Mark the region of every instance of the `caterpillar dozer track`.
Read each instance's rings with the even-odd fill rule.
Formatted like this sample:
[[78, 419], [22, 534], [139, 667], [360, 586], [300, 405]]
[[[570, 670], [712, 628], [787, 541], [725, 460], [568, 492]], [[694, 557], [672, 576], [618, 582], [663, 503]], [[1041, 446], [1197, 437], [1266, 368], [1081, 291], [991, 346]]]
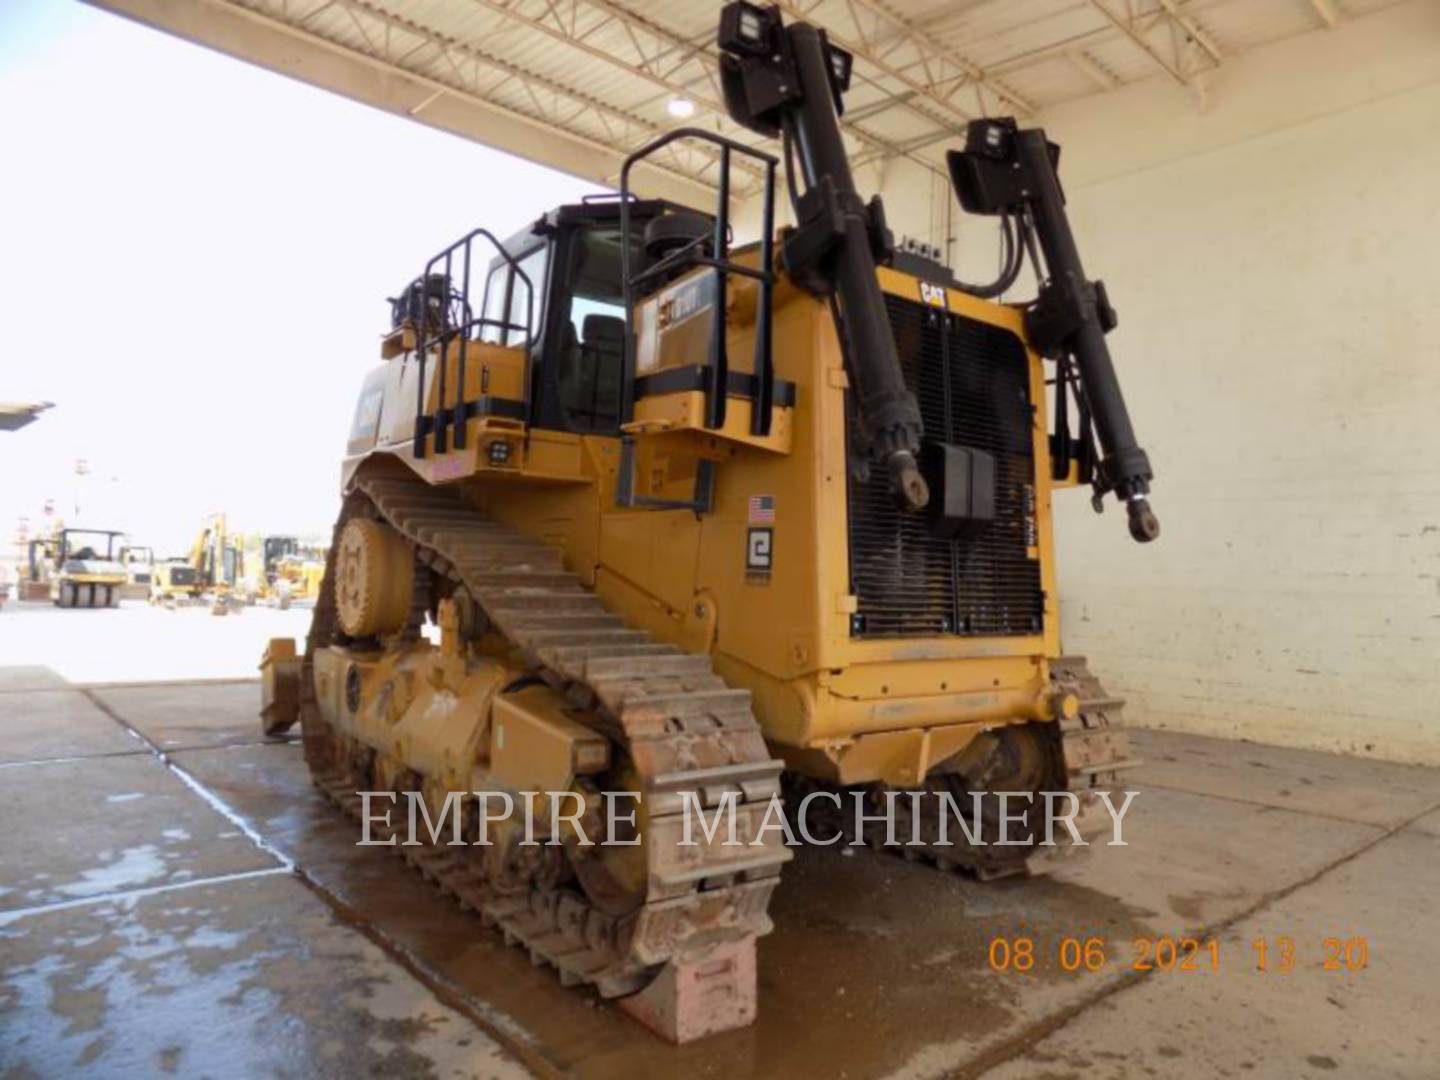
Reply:
[[[789, 853], [769, 818], [777, 793], [846, 792], [905, 809], [896, 792], [968, 793], [977, 842], [947, 843], [939, 820], [906, 821], [904, 854], [987, 878], [1025, 872], [1042, 849], [1037, 815], [1005, 816], [998, 792], [1073, 792], [1084, 820], [1129, 761], [1118, 710], [1080, 659], [1060, 653], [1051, 491], [1085, 483], [1124, 502], [1135, 540], [1155, 538], [1148, 460], [1136, 442], [1104, 337], [1115, 321], [1102, 284], [1085, 278], [1064, 211], [1054, 144], [1006, 119], [978, 120], [948, 162], [963, 207], [999, 218], [1005, 269], [996, 283], [965, 285], [933, 258], [894, 248], [879, 201], [857, 194], [839, 132], [850, 59], [807, 23], [783, 24], [778, 9], [733, 2], [723, 9], [719, 37], [726, 105], [737, 124], [781, 145], [782, 154], [692, 127], [669, 132], [625, 161], [619, 195], [559, 208], [504, 242], [479, 228], [442, 251], [392, 301], [382, 361], [362, 382], [342, 470], [344, 496], [305, 648], [277, 638], [262, 659], [264, 731], [281, 736], [298, 722], [315, 782], [381, 844], [406, 834], [373, 800], [403, 795], [423, 812], [434, 842], [395, 844], [395, 850], [568, 983], [586, 984], [677, 1042], [746, 1024], [755, 1017], [755, 940], [770, 930], [766, 907]], [[720, 193], [712, 215], [631, 194], [631, 170], [679, 139], [709, 144]], [[758, 242], [731, 246], [732, 173], [755, 186], [761, 206]], [[613, 845], [586, 845], [617, 791], [640, 795]], [[739, 835], [685, 835], [685, 809], [729, 806]], [[1029, 255], [1041, 289], [1031, 304], [998, 303]], [[796, 226], [774, 230], [776, 175], [785, 168]], [[505, 794], [501, 813], [451, 798], [464, 791]], [[567, 794], [573, 815], [520, 798], [528, 791]]]

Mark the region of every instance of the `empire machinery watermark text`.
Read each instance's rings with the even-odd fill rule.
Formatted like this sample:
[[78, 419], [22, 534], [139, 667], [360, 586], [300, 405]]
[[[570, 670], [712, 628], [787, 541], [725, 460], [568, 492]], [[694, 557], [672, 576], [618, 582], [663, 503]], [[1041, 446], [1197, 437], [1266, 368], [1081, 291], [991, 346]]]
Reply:
[[[1074, 791], [1012, 792], [886, 791], [879, 806], [871, 793], [861, 790], [818, 790], [804, 795], [791, 815], [779, 794], [762, 803], [742, 803], [733, 790], [707, 808], [696, 792], [681, 792], [681, 846], [765, 846], [781, 839], [787, 846], [861, 844], [882, 832], [885, 846], [1027, 846], [1088, 845], [1076, 820], [1082, 816], [1082, 798]], [[557, 791], [451, 791], [436, 811], [419, 791], [362, 791], [361, 846], [444, 844], [448, 846], [490, 846], [492, 824], [524, 822], [522, 845], [636, 846], [642, 843], [638, 821], [644, 794], [636, 791], [600, 791], [600, 807], [572, 790]], [[1093, 791], [1094, 803], [1085, 815], [1090, 836], [1099, 807], [1109, 816], [1109, 846], [1129, 846], [1123, 838], [1123, 822], [1138, 792], [1123, 791], [1118, 804], [1109, 791]], [[933, 823], [935, 829], [922, 839], [922, 821]]]

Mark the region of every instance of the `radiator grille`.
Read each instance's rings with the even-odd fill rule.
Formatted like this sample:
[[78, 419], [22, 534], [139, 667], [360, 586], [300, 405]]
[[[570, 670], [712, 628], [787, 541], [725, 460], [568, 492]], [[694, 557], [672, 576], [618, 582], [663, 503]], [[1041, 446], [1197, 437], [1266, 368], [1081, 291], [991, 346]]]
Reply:
[[[1039, 562], [1027, 556], [1027, 546], [1034, 543], [1034, 468], [1027, 358], [1020, 338], [1007, 330], [887, 294], [887, 307], [907, 383], [918, 398], [927, 437], [991, 452], [996, 464], [996, 519], [975, 536], [951, 541], [932, 534], [921, 516], [901, 512], [892, 502], [886, 477], [875, 469], [867, 481], [849, 481], [849, 542], [852, 591], [859, 601], [851, 636], [873, 638], [961, 635], [1017, 636], [1040, 632], [1043, 609]], [[853, 427], [857, 421], [852, 401], [847, 421]]]

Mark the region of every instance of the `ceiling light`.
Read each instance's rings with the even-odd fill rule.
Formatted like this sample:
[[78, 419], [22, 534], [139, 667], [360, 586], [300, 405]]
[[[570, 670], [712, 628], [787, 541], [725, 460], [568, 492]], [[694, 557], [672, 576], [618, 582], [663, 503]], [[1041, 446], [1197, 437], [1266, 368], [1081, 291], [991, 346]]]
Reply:
[[677, 119], [687, 119], [693, 116], [696, 110], [694, 102], [684, 97], [677, 96], [669, 99], [666, 106], [668, 114]]

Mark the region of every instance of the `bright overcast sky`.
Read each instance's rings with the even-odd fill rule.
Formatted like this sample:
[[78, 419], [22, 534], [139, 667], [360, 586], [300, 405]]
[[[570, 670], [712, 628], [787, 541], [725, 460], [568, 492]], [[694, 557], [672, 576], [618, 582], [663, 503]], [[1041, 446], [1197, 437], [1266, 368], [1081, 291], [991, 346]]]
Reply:
[[[52, 400], [57, 406], [21, 433], [0, 433], [0, 537], [9, 538], [21, 517], [44, 530], [41, 506], [49, 498], [68, 520], [78, 494], [81, 524], [125, 530], [166, 556], [186, 548], [206, 512], [224, 510], [233, 529], [263, 533], [328, 533], [338, 502], [338, 468], [356, 393], [389, 320], [386, 299], [420, 271], [425, 258], [477, 224], [505, 236], [545, 210], [597, 189], [582, 181], [361, 105], [87, 7], [55, 0], [0, 0], [0, 311], [0, 401]], [[92, 469], [82, 483], [73, 475], [77, 458]]]

